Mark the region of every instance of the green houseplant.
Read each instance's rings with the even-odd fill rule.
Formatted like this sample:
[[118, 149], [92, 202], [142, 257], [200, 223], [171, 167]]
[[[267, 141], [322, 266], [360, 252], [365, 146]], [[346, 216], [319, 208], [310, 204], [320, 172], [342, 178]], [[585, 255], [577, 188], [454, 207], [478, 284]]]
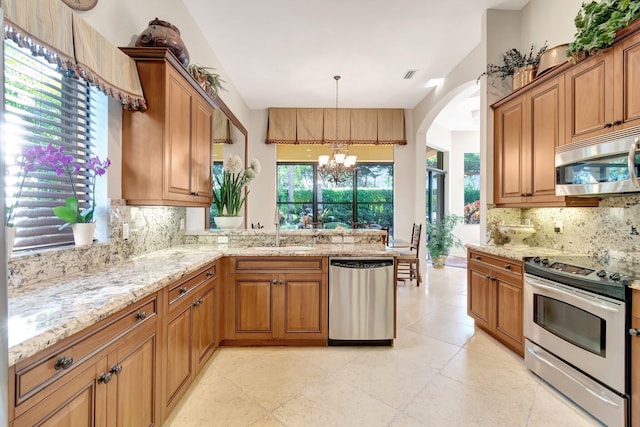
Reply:
[[462, 243], [460, 239], [453, 234], [453, 230], [458, 223], [461, 223], [463, 218], [454, 214], [444, 216], [439, 220], [426, 223], [427, 240], [427, 244], [432, 264], [435, 268], [440, 268], [444, 266], [444, 262], [449, 253], [450, 249], [454, 247], [462, 247]]
[[226, 90], [221, 84], [226, 82], [221, 79], [219, 74], [213, 72], [214, 68], [193, 64], [189, 64], [187, 67], [187, 71], [191, 74], [198, 83], [211, 97], [215, 98], [220, 90]]
[[[261, 171], [261, 164], [256, 158], [252, 158], [251, 162], [248, 168], [244, 168], [241, 158], [237, 155], [230, 155], [224, 163], [222, 177], [218, 176], [215, 177], [213, 189], [213, 203], [218, 212], [218, 216], [213, 218], [219, 228], [227, 228], [225, 217], [232, 217], [241, 218], [241, 209], [249, 193], [248, 190], [245, 194], [244, 189]], [[233, 221], [227, 226], [230, 228], [234, 228], [241, 224], [241, 219], [237, 223]]]
[[535, 54], [534, 52], [534, 45], [531, 46], [528, 54], [523, 53], [514, 47], [501, 54], [502, 64], [487, 64], [487, 70], [478, 77], [478, 80], [485, 75], [502, 79], [510, 77], [514, 78], [513, 86], [514, 90], [529, 82], [516, 79], [519, 74], [528, 70], [533, 72], [531, 78], [533, 77], [541, 56], [547, 49], [547, 41]]
[[611, 46], [615, 38], [617, 31], [627, 26], [636, 19], [640, 18], [640, 0], [601, 0], [600, 2], [592, 1], [583, 4], [574, 21], [576, 28], [575, 39], [568, 47], [567, 54], [575, 60], [581, 52], [586, 56], [598, 53]]

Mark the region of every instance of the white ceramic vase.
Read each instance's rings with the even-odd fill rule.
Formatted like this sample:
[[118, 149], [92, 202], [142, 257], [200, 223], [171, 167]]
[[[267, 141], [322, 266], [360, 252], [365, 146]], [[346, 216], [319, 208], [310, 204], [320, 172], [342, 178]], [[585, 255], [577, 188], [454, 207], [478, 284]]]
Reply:
[[75, 244], [76, 246], [91, 245], [93, 242], [96, 223], [76, 223], [71, 225], [73, 232]]
[[6, 249], [7, 259], [11, 256], [13, 249], [16, 233], [17, 228], [15, 227], [6, 227]]
[[223, 230], [232, 230], [238, 228], [243, 222], [243, 216], [221, 216], [219, 217], [214, 217], [214, 220], [217, 227]]

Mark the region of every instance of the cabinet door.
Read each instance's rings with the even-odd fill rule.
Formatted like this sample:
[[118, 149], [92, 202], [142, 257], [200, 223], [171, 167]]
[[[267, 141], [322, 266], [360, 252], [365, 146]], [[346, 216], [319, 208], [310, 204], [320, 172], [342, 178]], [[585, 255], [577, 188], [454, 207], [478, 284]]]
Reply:
[[131, 334], [119, 344], [118, 348], [109, 358], [109, 368], [114, 375], [108, 386], [115, 389], [113, 398], [109, 401], [108, 412], [109, 425], [121, 427], [134, 426], [154, 426], [159, 424], [156, 376], [157, 372], [157, 334], [155, 329], [146, 328]]
[[564, 120], [565, 101], [564, 86], [564, 78], [561, 76], [533, 89], [528, 96], [529, 103], [530, 131], [529, 139], [530, 143], [529, 153], [530, 165], [527, 176], [527, 180], [530, 184], [527, 193], [531, 194], [530, 202], [559, 202], [564, 199], [555, 195], [556, 174], [555, 167], [555, 150], [558, 145], [562, 145], [565, 137]]
[[167, 68], [168, 73], [165, 127], [166, 133], [164, 167], [165, 199], [188, 201], [192, 199], [191, 190], [191, 144], [192, 108], [193, 90], [175, 70]]
[[278, 320], [278, 337], [285, 339], [322, 339], [327, 338], [328, 326], [327, 288], [326, 276], [322, 274], [311, 274], [307, 275], [297, 274], [286, 274], [283, 281], [278, 286], [279, 297]]
[[209, 104], [205, 102], [199, 97], [195, 97], [194, 120], [193, 124], [192, 159], [191, 190], [195, 198], [198, 202], [211, 203], [212, 195], [212, 130], [213, 110]]
[[232, 280], [229, 298], [230, 304], [230, 314], [233, 327], [230, 333], [232, 339], [270, 339], [276, 337], [277, 333], [273, 315], [276, 305], [274, 298], [274, 287], [279, 285], [277, 275], [271, 274], [235, 274], [230, 276]]
[[622, 121], [622, 128], [640, 125], [640, 33], [626, 39], [614, 46], [613, 50], [615, 65], [615, 76], [616, 76], [614, 97], [615, 115], [615, 121]]
[[189, 301], [169, 320], [167, 328], [166, 345], [167, 349], [166, 354], [165, 388], [165, 405], [172, 408], [177, 402], [173, 400], [190, 380], [193, 374], [192, 353], [192, 313], [193, 307]]
[[521, 355], [523, 355], [523, 289], [522, 284], [499, 276], [495, 281], [496, 291], [495, 290], [496, 303], [495, 333], [498, 338]]
[[494, 169], [494, 203], [519, 203], [523, 201], [526, 191], [524, 179], [526, 175], [523, 162], [527, 159], [524, 151], [527, 146], [526, 136], [524, 131], [526, 114], [525, 109], [524, 97], [520, 96], [496, 109], [494, 116], [494, 156], [495, 160]]
[[573, 67], [565, 74], [566, 82], [566, 119], [567, 143], [574, 142], [611, 132], [614, 119], [614, 111], [613, 82], [614, 78], [613, 61], [611, 48], [603, 53], [592, 57]]
[[488, 330], [492, 329], [493, 318], [492, 314], [493, 306], [493, 291], [494, 287], [488, 270], [475, 266], [470, 262], [468, 272], [467, 307], [467, 314], [475, 320], [476, 325]]
[[214, 283], [208, 286], [205, 286], [194, 303], [193, 315], [194, 335], [194, 353], [196, 369], [197, 374], [215, 348], [216, 343], [217, 291], [218, 287]]
[[69, 381], [63, 384], [55, 384], [57, 389], [46, 398], [17, 418], [13, 422], [13, 427], [24, 427], [41, 426], [45, 427], [67, 426], [90, 427], [101, 427], [107, 425], [106, 415], [107, 385], [99, 380], [101, 374], [107, 374], [107, 358], [104, 357], [97, 362], [88, 366], [69, 378]]

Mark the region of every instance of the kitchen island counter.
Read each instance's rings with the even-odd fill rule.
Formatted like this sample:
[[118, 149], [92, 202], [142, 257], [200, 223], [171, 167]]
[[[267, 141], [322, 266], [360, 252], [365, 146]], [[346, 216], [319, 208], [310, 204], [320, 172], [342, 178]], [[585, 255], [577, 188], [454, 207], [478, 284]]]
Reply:
[[191, 244], [178, 246], [146, 254], [94, 271], [65, 276], [44, 282], [24, 284], [8, 290], [8, 304], [9, 366], [38, 352], [84, 329], [159, 290], [171, 283], [224, 256], [318, 256], [387, 257], [397, 255], [394, 251], [386, 248], [381, 244], [330, 244], [318, 245], [310, 250], [291, 250], [284, 246], [278, 250], [249, 247], [229, 247], [213, 244]]

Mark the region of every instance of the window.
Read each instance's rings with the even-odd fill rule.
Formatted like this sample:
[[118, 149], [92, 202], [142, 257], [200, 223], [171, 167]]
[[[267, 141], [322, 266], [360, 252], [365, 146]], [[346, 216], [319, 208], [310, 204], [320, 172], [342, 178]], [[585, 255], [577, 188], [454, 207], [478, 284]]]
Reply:
[[444, 161], [444, 153], [427, 147], [426, 160], [426, 217], [429, 222], [435, 222], [444, 216], [445, 181], [446, 173], [443, 169]]
[[[17, 194], [21, 172], [18, 162], [23, 149], [31, 146], [53, 144], [64, 147], [66, 154], [73, 155], [78, 164], [97, 154], [98, 141], [105, 147], [106, 139], [107, 104], [106, 96], [82, 80], [66, 76], [40, 57], [32, 56], [30, 50], [20, 48], [12, 40], [4, 40], [4, 53], [5, 134], [3, 146], [7, 171], [5, 186], [8, 207], [12, 204]], [[58, 229], [65, 222], [53, 215], [53, 207], [65, 204], [65, 199], [73, 194], [68, 180], [58, 177], [55, 172], [37, 171], [27, 174], [15, 212], [14, 224], [17, 228], [15, 249], [51, 247], [74, 243], [71, 227]], [[79, 198], [81, 209], [88, 208], [91, 204], [88, 172], [82, 168], [78, 173], [79, 187], [88, 190]]]
[[480, 153], [464, 153], [464, 224], [480, 224]]
[[316, 163], [278, 163], [277, 172], [277, 204], [284, 218], [282, 226], [290, 228], [301, 228], [306, 224], [318, 223], [324, 228], [351, 228], [353, 223], [364, 223], [371, 227], [390, 227], [393, 223], [393, 163], [360, 163], [352, 179], [343, 184], [335, 185], [324, 182], [318, 177]]

